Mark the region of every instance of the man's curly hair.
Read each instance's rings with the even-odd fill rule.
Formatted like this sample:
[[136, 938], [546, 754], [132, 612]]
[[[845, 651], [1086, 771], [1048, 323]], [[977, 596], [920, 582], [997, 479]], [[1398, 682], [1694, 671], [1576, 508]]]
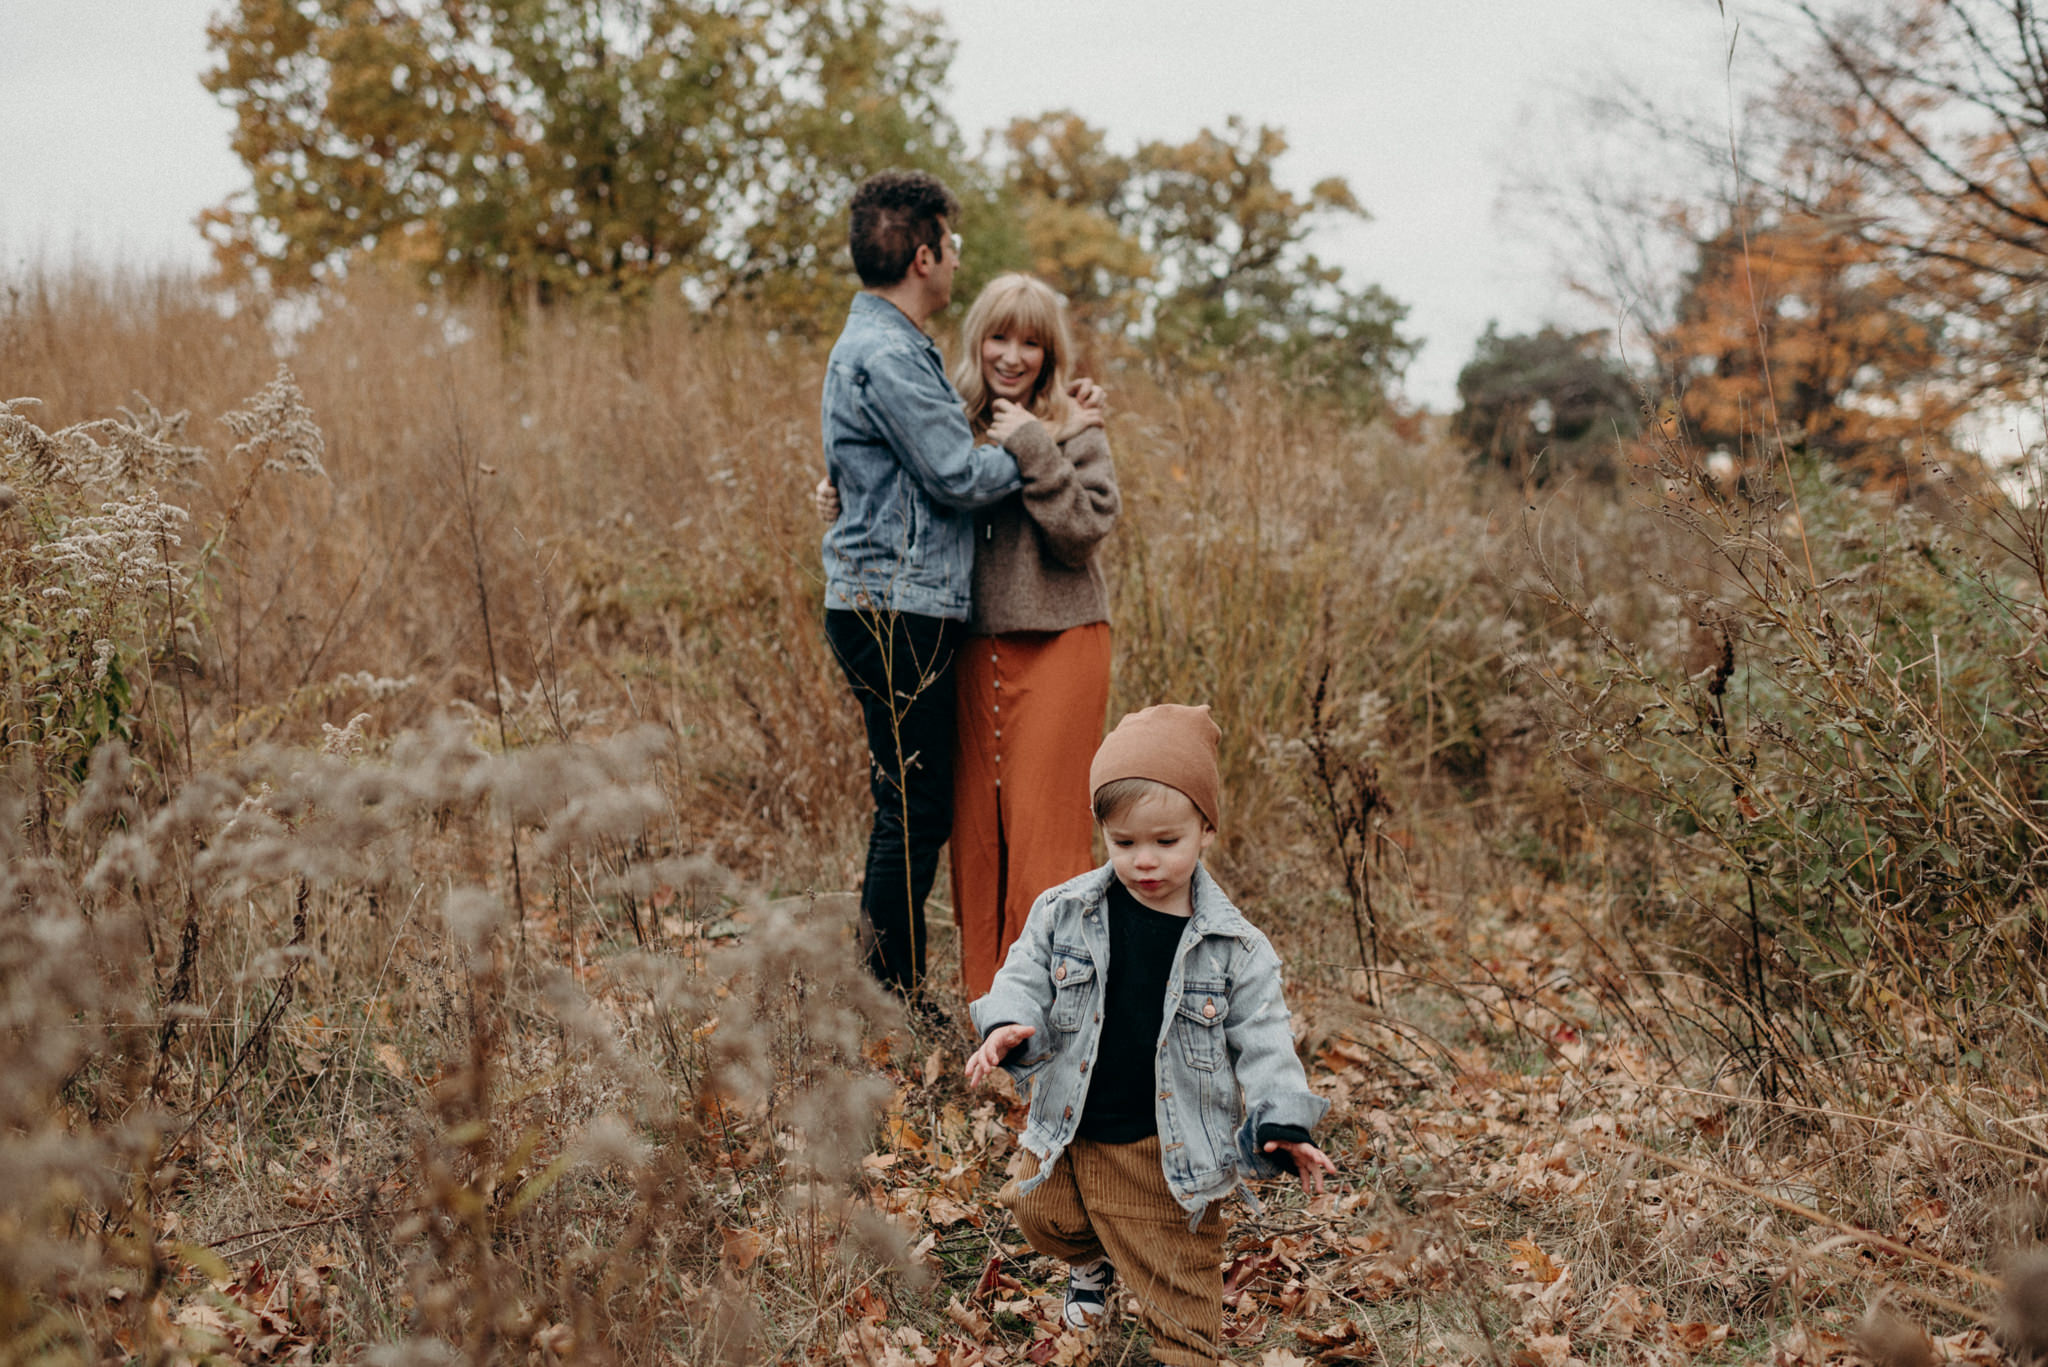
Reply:
[[919, 245], [941, 254], [941, 218], [954, 219], [959, 213], [959, 201], [941, 181], [926, 172], [911, 170], [886, 170], [870, 177], [857, 189], [851, 204], [850, 247], [855, 269], [864, 286], [883, 289], [899, 283], [906, 277]]

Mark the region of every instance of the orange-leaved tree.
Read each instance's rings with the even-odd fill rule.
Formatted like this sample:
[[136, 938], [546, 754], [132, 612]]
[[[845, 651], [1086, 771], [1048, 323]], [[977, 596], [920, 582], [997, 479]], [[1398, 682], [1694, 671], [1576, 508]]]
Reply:
[[1945, 318], [1937, 360], [1944, 381], [1964, 396], [2010, 400], [2037, 385], [2044, 328], [2048, 330], [2048, 25], [2032, 0], [1874, 0], [1850, 7], [1799, 4], [1812, 44], [1804, 59], [1788, 65], [1771, 106], [1781, 153], [1778, 191], [1797, 211], [1827, 219], [1835, 178], [1802, 174], [1816, 159], [1847, 169], [1861, 189], [1858, 214], [1834, 216], [1833, 229], [1873, 253], [1913, 312]]
[[1842, 189], [1815, 210], [1736, 211], [1698, 242], [1698, 262], [1682, 290], [1675, 321], [1654, 339], [1663, 380], [1677, 393], [1680, 412], [1702, 447], [1751, 460], [1776, 460], [1781, 446], [1826, 460], [1865, 482], [1898, 489], [1914, 480], [1923, 455], [1950, 456], [1949, 434], [1963, 411], [1960, 395], [1940, 378], [1945, 316], [1924, 306], [1887, 253], [1840, 225], [1855, 215], [1856, 198]]

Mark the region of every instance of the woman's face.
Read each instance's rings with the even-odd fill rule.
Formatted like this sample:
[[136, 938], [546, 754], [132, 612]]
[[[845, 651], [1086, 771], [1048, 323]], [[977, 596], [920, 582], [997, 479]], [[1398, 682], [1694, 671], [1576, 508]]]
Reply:
[[981, 364], [983, 380], [993, 396], [1019, 403], [1026, 403], [1035, 390], [1045, 363], [1045, 348], [1038, 340], [1012, 327], [995, 329], [984, 340], [981, 347]]

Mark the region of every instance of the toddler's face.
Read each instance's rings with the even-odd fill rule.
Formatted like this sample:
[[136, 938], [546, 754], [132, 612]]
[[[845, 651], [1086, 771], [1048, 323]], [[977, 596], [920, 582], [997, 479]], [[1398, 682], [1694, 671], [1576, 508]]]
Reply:
[[1102, 823], [1114, 874], [1141, 903], [1153, 910], [1176, 915], [1192, 914], [1189, 886], [1195, 866], [1216, 837], [1190, 799], [1176, 790], [1151, 792]]

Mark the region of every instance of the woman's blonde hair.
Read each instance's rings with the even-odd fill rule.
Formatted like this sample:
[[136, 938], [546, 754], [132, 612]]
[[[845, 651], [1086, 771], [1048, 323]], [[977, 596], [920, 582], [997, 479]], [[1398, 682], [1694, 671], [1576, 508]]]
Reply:
[[971, 306], [962, 327], [961, 345], [953, 373], [954, 386], [960, 394], [972, 429], [978, 437], [991, 423], [994, 397], [982, 377], [982, 343], [993, 333], [1018, 333], [1041, 345], [1046, 355], [1036, 385], [1024, 406], [1057, 431], [1072, 415], [1073, 405], [1067, 394], [1074, 348], [1064, 299], [1044, 281], [1024, 273], [1008, 273], [989, 281]]

